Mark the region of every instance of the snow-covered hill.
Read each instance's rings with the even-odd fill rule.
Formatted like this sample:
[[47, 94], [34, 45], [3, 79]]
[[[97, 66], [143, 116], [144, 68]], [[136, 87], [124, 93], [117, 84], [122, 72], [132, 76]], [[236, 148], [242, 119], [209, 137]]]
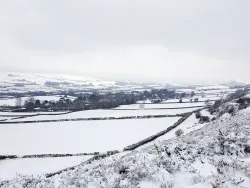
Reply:
[[193, 86], [183, 85], [164, 83], [141, 83], [131, 82], [111, 81], [107, 81], [89, 77], [75, 75], [59, 74], [28, 73], [5, 73], [1, 72], [0, 75], [0, 93], [15, 93], [38, 92], [49, 92], [72, 91], [84, 91], [93, 90], [116, 91], [142, 91], [146, 89], [158, 89], [165, 88], [178, 89], [175, 91], [184, 92], [190, 92], [195, 91], [196, 93], [203, 92], [201, 93], [207, 92], [230, 91], [229, 86], [227, 85], [215, 85], [197, 86], [195, 90]]
[[155, 89], [175, 87], [176, 86], [164, 83], [143, 83], [129, 82], [111, 81], [107, 81], [89, 77], [73, 75], [61, 74], [53, 74], [31, 73], [0, 73], [0, 93], [15, 93], [38, 92], [52, 92], [69, 91], [73, 91], [77, 92], [78, 91], [98, 90], [109, 91], [107, 92], [114, 91], [139, 91], [147, 89]]
[[115, 82], [111, 81], [105, 81], [97, 79], [87, 77], [71, 75], [55, 74], [28, 73], [0, 73], [0, 93], [17, 92], [21, 92], [19, 93], [25, 92], [32, 91], [30, 92], [41, 91], [47, 92], [62, 91], [60, 90], [66, 91], [70, 90], [99, 89], [107, 88], [115, 86]]
[[168, 140], [153, 143], [147, 147], [143, 147], [131, 152], [123, 152], [100, 160], [96, 160], [88, 163], [83, 163], [75, 168], [49, 178], [42, 177], [33, 177], [29, 176], [23, 177], [20, 176], [10, 181], [4, 181], [0, 183], [0, 187], [93, 187], [102, 188], [100, 187], [147, 188], [151, 187], [158, 188], [189, 188], [234, 187], [250, 188], [250, 108], [237, 112], [234, 116], [228, 115], [224, 115], [218, 119], [206, 125], [202, 128], [179, 137]]

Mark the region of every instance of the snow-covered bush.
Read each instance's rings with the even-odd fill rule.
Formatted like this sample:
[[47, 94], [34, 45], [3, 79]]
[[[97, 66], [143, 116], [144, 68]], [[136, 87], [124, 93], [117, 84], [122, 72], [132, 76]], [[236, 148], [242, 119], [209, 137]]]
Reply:
[[204, 123], [208, 123], [210, 120], [211, 119], [207, 116], [200, 116], [200, 118], [199, 123], [203, 124]]
[[184, 134], [184, 131], [182, 129], [178, 129], [175, 133], [176, 136], [178, 137]]
[[201, 115], [200, 111], [197, 111], [195, 114], [196, 119], [199, 119]]
[[228, 113], [233, 115], [238, 111], [239, 107], [240, 106], [236, 103], [225, 103], [221, 105], [218, 110], [218, 115], [221, 116], [226, 113]]

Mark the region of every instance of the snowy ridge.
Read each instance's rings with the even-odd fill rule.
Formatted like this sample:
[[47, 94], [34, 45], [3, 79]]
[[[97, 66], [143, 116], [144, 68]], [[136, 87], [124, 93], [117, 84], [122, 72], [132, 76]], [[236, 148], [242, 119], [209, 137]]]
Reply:
[[115, 86], [115, 82], [111, 81], [105, 81], [97, 79], [81, 76], [70, 75], [58, 74], [51, 74], [31, 73], [0, 73], [0, 85], [1, 83], [0, 92], [3, 93], [14, 92], [21, 93], [29, 91], [32, 92], [42, 91], [47, 92], [66, 91], [70, 90], [91, 89], [98, 89], [107, 88]]
[[9, 93], [17, 93], [38, 92], [42, 92], [55, 93], [63, 91], [86, 92], [96, 90], [110, 91], [110, 88], [112, 88], [112, 91], [132, 91], [130, 90], [139, 91], [144, 91], [145, 89], [173, 87], [176, 86], [168, 84], [160, 83], [135, 83], [114, 81], [110, 81], [104, 80], [88, 77], [75, 75], [59, 74], [53, 74], [31, 73], [14, 73], [0, 73], [0, 93], [5, 93], [7, 98]]
[[175, 188], [202, 187], [249, 187], [250, 183], [250, 125], [250, 107], [237, 113], [233, 116], [224, 116], [215, 121], [208, 124], [202, 128], [180, 137], [160, 142], [156, 142], [148, 147], [139, 149], [131, 152], [125, 152], [103, 159], [92, 162], [88, 164], [84, 163], [73, 169], [58, 175], [47, 178], [43, 176], [37, 177], [27, 176], [25, 177], [19, 176], [9, 181], [4, 181], [0, 183], [0, 187], [95, 187], [99, 188], [104, 187], [118, 187], [129, 188], [138, 187], [142, 188], [155, 187]]

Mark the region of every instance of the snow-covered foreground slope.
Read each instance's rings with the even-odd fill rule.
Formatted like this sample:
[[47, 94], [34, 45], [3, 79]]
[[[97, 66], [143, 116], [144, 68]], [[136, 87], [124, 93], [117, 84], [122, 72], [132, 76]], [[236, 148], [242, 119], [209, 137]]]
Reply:
[[250, 148], [250, 109], [239, 112], [233, 117], [228, 116], [219, 119], [206, 125], [202, 128], [180, 137], [160, 142], [145, 148], [127, 153], [115, 155], [101, 160], [97, 160], [87, 164], [83, 163], [73, 170], [70, 170], [49, 178], [41, 177], [18, 177], [8, 182], [1, 182], [2, 187], [95, 187], [99, 188], [103, 187], [144, 188], [152, 187], [179, 188], [190, 188], [233, 187], [241, 187], [250, 188], [250, 156], [249, 152]]
[[87, 121], [59, 122], [41, 123], [19, 124], [0, 124], [0, 140], [1, 138], [0, 147], [0, 154], [9, 155], [19, 155], [57, 153], [82, 153], [103, 152], [111, 150], [120, 150], [127, 146], [137, 142], [161, 131], [174, 124], [180, 117], [171, 117], [167, 118], [147, 119], [110, 120]]

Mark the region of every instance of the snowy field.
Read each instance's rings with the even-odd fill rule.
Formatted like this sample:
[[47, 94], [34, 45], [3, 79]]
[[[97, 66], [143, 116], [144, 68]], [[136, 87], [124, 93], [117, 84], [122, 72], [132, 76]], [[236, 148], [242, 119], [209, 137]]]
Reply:
[[157, 141], [161, 141], [171, 139], [176, 137], [175, 133], [177, 129], [182, 129], [184, 133], [182, 134], [186, 134], [190, 132], [200, 128], [206, 124], [199, 124], [198, 121], [200, 121], [196, 118], [194, 113], [180, 125], [176, 128], [170, 131], [164, 135], [160, 137], [157, 139], [155, 140]]
[[174, 109], [162, 110], [158, 109], [152, 110], [90, 110], [75, 112], [70, 113], [61, 115], [43, 115], [28, 117], [20, 119], [14, 119], [8, 121], [30, 121], [49, 120], [55, 120], [68, 119], [87, 118], [96, 118], [115, 117], [119, 117], [136, 116], [155, 115], [173, 115], [191, 112], [201, 108], [189, 108], [185, 109]]
[[42, 175], [47, 173], [51, 173], [59, 170], [77, 165], [81, 164], [80, 163], [85, 161], [92, 157], [93, 156], [78, 156], [74, 157], [69, 157], [47, 158], [34, 158], [16, 159], [4, 160], [0, 161], [0, 180], [5, 180], [14, 178], [17, 174], [24, 175], [34, 175], [32, 176]]
[[169, 118], [147, 119], [116, 120], [96, 121], [63, 122], [20, 124], [4, 124], [0, 125], [0, 133], [1, 143], [0, 141], [1, 154], [13, 154], [20, 155], [35, 154], [58, 153], [75, 153], [104, 152], [110, 150], [120, 150], [127, 146], [137, 142], [163, 130], [172, 125], [180, 118], [178, 117], [173, 117]]
[[[138, 150], [141, 150], [141, 148], [145, 148], [153, 144], [155, 144], [161, 141], [172, 139], [177, 137], [176, 136], [175, 132], [180, 129], [183, 130], [183, 135], [187, 134], [192, 131], [194, 131], [201, 128], [206, 125], [206, 123], [202, 124], [199, 123], [199, 119], [197, 119], [194, 113], [193, 114], [177, 127], [169, 132], [153, 141], [154, 142], [148, 143], [146, 144], [141, 147], [138, 148]], [[202, 110], [201, 113], [203, 115], [207, 115], [211, 117], [212, 117], [207, 110]]]
[[[17, 155], [19, 156], [33, 154], [53, 154], [105, 152], [111, 150], [120, 150], [129, 145], [133, 144], [157, 133], [176, 123], [180, 117], [170, 117], [168, 118], [136, 119], [124, 120], [75, 121], [63, 122], [38, 123], [20, 124], [4, 124], [0, 125], [0, 155]], [[145, 110], [139, 110], [140, 104], [126, 105], [121, 106], [115, 109], [105, 110], [90, 110], [58, 115], [57, 114], [66, 112], [42, 112], [24, 113], [0, 112], [0, 121], [29, 121], [52, 120], [84, 118], [117, 117], [155, 115], [176, 115], [200, 109], [194, 106], [205, 106], [205, 100], [216, 100], [226, 95], [220, 92], [232, 92], [227, 88], [219, 88], [215, 90], [204, 91], [207, 89], [202, 88], [194, 98], [198, 98], [200, 102], [186, 103], [178, 103], [180, 99], [173, 99], [165, 101], [159, 104], [144, 104]], [[77, 165], [93, 156], [80, 156], [78, 157], [43, 158], [0, 160], [0, 180], [10, 179], [15, 178], [17, 174], [26, 175], [42, 175], [46, 173], [54, 172], [65, 168]], [[176, 138], [175, 131], [182, 128], [184, 135], [201, 128], [207, 124], [200, 124], [193, 113], [191, 116], [175, 129], [158, 138], [154, 141], [143, 146], [137, 149], [138, 152], [147, 147], [162, 141]], [[6, 105], [15, 106], [16, 99], [0, 99], [0, 105]], [[53, 96], [39, 96], [34, 98], [41, 100], [59, 100], [60, 96], [57, 95]], [[206, 110], [202, 110], [200, 114], [212, 117]], [[200, 168], [201, 164], [197, 162], [193, 164], [193, 168]], [[181, 108], [183, 107], [191, 107], [184, 109], [160, 109], [163, 108]], [[183, 102], [190, 102], [190, 98], [183, 98]], [[11, 119], [17, 117], [28, 116], [32, 116], [19, 119]], [[28, 100], [26, 96], [22, 101]], [[200, 171], [203, 174], [208, 171]], [[42, 115], [44, 114], [55, 114], [53, 115]], [[171, 104], [167, 102], [177, 102]], [[206, 96], [202, 96], [204, 92]]]

